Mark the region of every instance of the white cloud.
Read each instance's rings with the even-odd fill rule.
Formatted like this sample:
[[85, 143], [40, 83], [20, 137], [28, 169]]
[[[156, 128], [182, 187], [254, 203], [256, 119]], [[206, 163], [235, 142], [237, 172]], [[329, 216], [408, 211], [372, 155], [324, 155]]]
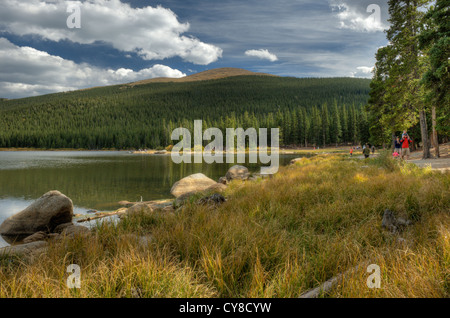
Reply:
[[359, 2], [355, 4], [340, 0], [330, 0], [330, 5], [333, 11], [337, 12], [336, 15], [340, 21], [340, 28], [354, 30], [360, 32], [383, 32], [387, 27], [383, 22], [381, 15], [381, 6], [376, 4], [366, 4]]
[[96, 86], [111, 85], [132, 82], [150, 78], [161, 77], [172, 77], [177, 78], [187, 76], [180, 71], [164, 65], [157, 64], [151, 67], [138, 71], [122, 68], [116, 70], [108, 69], [103, 69], [91, 66], [87, 64], [77, 64], [72, 61], [40, 51], [30, 47], [19, 47], [4, 38], [0, 38], [0, 97], [12, 98], [37, 95], [55, 92], [66, 91]]
[[92, 0], [78, 3], [81, 10], [81, 29], [69, 29], [66, 24], [67, 19], [71, 13], [67, 13], [67, 2], [63, 0], [46, 1], [34, 0], [25, 1], [15, 0], [1, 0], [0, 5], [0, 26], [5, 30], [14, 34], [21, 35], [36, 34], [53, 41], [58, 41], [66, 39], [83, 44], [89, 44], [99, 41], [110, 43], [114, 48], [126, 52], [136, 52], [145, 60], [159, 60], [178, 56], [187, 61], [195, 64], [206, 65], [216, 61], [222, 56], [222, 49], [216, 46], [202, 42], [198, 38], [182, 35], [190, 29], [189, 23], [180, 23], [175, 13], [169, 9], [159, 6], [155, 7], [133, 8], [129, 5], [118, 0]]
[[278, 60], [278, 58], [275, 54], [271, 53], [266, 49], [261, 49], [259, 50], [247, 50], [245, 53], [245, 55], [253, 57], [256, 57], [261, 59], [265, 59], [270, 61], [273, 62]]
[[371, 78], [374, 67], [360, 66], [358, 67], [356, 67], [356, 71], [355, 72], [351, 72], [351, 77], [358, 77]]

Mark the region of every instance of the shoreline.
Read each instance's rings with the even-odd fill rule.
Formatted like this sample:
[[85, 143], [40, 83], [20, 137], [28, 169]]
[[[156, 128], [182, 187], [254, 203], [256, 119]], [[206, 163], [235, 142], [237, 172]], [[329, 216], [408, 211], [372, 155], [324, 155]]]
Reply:
[[100, 149], [96, 150], [79, 148], [54, 148], [50, 149], [40, 148], [25, 148], [27, 147], [21, 148], [12, 147], [10, 148], [0, 148], [0, 152], [13, 152], [13, 151], [17, 152], [38, 151], [50, 151], [54, 152], [63, 151], [92, 151], [92, 152], [97, 151], [95, 152], [104, 151], [132, 151], [130, 150], [121, 150], [110, 148], [112, 149]]
[[[387, 155], [377, 160], [342, 159], [342, 155], [315, 156], [280, 171], [280, 177], [264, 179], [264, 183], [231, 183], [224, 193], [226, 201], [205, 203], [195, 198], [175, 210], [169, 201], [145, 201], [161, 204], [160, 208], [146, 210], [139, 206], [125, 214], [116, 224], [106, 222], [100, 227], [84, 230], [81, 225], [111, 215], [106, 213], [92, 214], [81, 219], [61, 236], [49, 236], [38, 241], [2, 250], [10, 253], [15, 252], [18, 258], [7, 258], [8, 270], [2, 272], [3, 296], [52, 297], [130, 297], [137, 293], [140, 298], [169, 297], [197, 297], [222, 298], [260, 295], [269, 297], [290, 298], [305, 297], [310, 292], [328, 285], [327, 297], [376, 297], [419, 296], [448, 297], [448, 290], [444, 284], [447, 266], [442, 252], [448, 245], [449, 220], [447, 211], [449, 183], [440, 175], [416, 168], [413, 164], [404, 165]], [[384, 288], [373, 292], [364, 284], [368, 276], [365, 266], [367, 259], [373, 259], [386, 271]], [[60, 276], [70, 264], [79, 264], [83, 274], [83, 286], [75, 296], [66, 286], [67, 275]], [[262, 276], [255, 268], [265, 271], [265, 290], [253, 283]], [[413, 206], [406, 200], [399, 203], [400, 196], [418, 197]], [[230, 275], [217, 276], [225, 267]], [[410, 276], [419, 279], [416, 284], [410, 284]], [[125, 206], [141, 202], [120, 201]], [[335, 284], [345, 275], [346, 284]], [[391, 215], [393, 220], [389, 226], [386, 215]], [[436, 282], [429, 286], [425, 284], [431, 281]], [[402, 253], [409, 253], [407, 259]], [[19, 287], [17, 281], [24, 282]], [[226, 285], [233, 288], [221, 288]]]

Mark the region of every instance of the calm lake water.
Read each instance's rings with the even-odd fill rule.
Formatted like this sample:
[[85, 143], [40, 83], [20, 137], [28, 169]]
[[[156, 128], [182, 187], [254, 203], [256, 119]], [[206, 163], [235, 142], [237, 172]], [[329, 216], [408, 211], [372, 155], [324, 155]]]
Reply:
[[[124, 200], [129, 201], [140, 201], [142, 196], [143, 201], [171, 198], [170, 189], [175, 182], [186, 176], [200, 172], [216, 181], [227, 173], [227, 169], [235, 164], [174, 164], [170, 156], [162, 155], [145, 155], [114, 151], [42, 151], [4, 152], [0, 151], [0, 224], [8, 217], [22, 210], [45, 193], [51, 190], [58, 190], [72, 199], [75, 207], [74, 213], [85, 213], [89, 210], [112, 211], [120, 207], [117, 202]], [[284, 165], [299, 155], [280, 155], [280, 165]], [[253, 172], [259, 172], [260, 164], [243, 164]], [[0, 236], [0, 247], [8, 245]]]

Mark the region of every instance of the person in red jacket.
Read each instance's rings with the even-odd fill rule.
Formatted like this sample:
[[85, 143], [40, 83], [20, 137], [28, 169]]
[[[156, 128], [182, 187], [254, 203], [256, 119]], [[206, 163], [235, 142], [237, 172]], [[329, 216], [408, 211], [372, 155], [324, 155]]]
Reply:
[[410, 152], [409, 145], [412, 141], [412, 140], [409, 136], [405, 130], [403, 134], [402, 133], [402, 138], [400, 141], [401, 145], [402, 143], [401, 155], [401, 159], [404, 159], [405, 155], [407, 160], [409, 159]]

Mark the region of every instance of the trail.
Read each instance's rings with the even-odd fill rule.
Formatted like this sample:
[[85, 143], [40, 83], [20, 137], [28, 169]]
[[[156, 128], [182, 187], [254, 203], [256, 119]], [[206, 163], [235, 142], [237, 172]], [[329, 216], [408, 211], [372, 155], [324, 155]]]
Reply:
[[[411, 154], [408, 162], [413, 163], [422, 168], [429, 166], [434, 170], [445, 171], [450, 171], [450, 143], [440, 145], [440, 158], [432, 159], [424, 159], [426, 160], [421, 159], [423, 154], [422, 151], [416, 151]], [[430, 150], [433, 157], [434, 157], [434, 150], [433, 148]]]

